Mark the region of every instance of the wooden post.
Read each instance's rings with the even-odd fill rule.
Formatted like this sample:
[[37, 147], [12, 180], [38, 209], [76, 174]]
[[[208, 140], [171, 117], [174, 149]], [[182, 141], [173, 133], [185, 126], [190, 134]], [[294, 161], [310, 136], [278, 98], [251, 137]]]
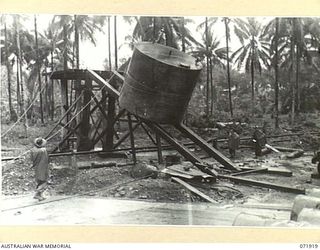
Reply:
[[134, 137], [132, 125], [131, 114], [126, 115], [128, 116], [128, 122], [130, 134], [130, 138], [132, 153], [133, 159], [133, 163], [136, 164], [136, 152], [135, 148]]
[[158, 133], [156, 133], [157, 150], [158, 158], [158, 163], [160, 164], [164, 163], [163, 162], [162, 152], [161, 139]]
[[83, 107], [81, 108], [85, 107], [82, 112], [80, 130], [80, 138], [78, 138], [78, 142], [77, 149], [79, 151], [84, 151], [91, 150], [93, 147], [92, 143], [89, 138], [90, 122], [90, 109], [91, 103], [90, 105], [91, 100], [92, 92], [91, 94], [92, 85], [92, 81], [90, 78], [86, 78], [85, 83], [85, 87], [83, 91]]
[[113, 96], [109, 95], [108, 96], [108, 105], [107, 109], [108, 113], [107, 120], [107, 131], [105, 137], [105, 145], [104, 149], [107, 151], [109, 151], [113, 149], [114, 129], [115, 108], [115, 99]]
[[[68, 115], [65, 115], [65, 114], [68, 109], [68, 87], [67, 89], [68, 82], [66, 79], [62, 79], [61, 82], [60, 88], [61, 92], [61, 116], [64, 116], [64, 118], [62, 122], [65, 124], [67, 124], [68, 120]], [[61, 134], [61, 138], [62, 140], [65, 136], [67, 132], [67, 130], [66, 129], [62, 129]], [[62, 146], [61, 144], [61, 148], [67, 148], [68, 146], [67, 144], [63, 144]]]

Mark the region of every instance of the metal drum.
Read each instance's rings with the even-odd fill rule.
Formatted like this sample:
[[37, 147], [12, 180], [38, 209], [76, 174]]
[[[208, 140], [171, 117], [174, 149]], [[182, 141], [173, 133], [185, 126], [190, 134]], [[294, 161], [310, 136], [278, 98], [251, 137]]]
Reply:
[[143, 42], [136, 45], [126, 74], [124, 84], [121, 90], [119, 102], [121, 107], [126, 109], [130, 112], [142, 118], [159, 123], [170, 124], [175, 124], [181, 122], [190, 99], [201, 69], [201, 65], [196, 65], [196, 59], [189, 55], [170, 47], [147, 42]]

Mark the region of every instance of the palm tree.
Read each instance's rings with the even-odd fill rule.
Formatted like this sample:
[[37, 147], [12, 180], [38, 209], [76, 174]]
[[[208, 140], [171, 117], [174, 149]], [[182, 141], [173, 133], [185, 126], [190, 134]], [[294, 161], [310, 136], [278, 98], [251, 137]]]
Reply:
[[75, 15], [73, 20], [69, 20], [70, 24], [70, 29], [67, 33], [71, 33], [73, 30], [75, 34], [75, 44], [76, 67], [79, 68], [80, 52], [79, 48], [80, 44], [80, 40], [82, 41], [89, 40], [92, 44], [96, 45], [96, 39], [94, 35], [96, 31], [103, 32], [102, 27], [104, 25], [105, 21], [106, 20], [104, 16], [95, 16], [91, 17], [87, 15]]
[[111, 31], [110, 16], [107, 17], [108, 27], [108, 31], [107, 29], [108, 33], [108, 54], [109, 68], [110, 72], [112, 69], [111, 54]]
[[14, 15], [14, 26], [16, 35], [17, 53], [18, 59], [17, 63], [19, 64], [20, 84], [20, 95], [21, 93], [20, 100], [20, 115], [23, 116], [22, 120], [25, 130], [25, 134], [27, 137], [27, 132], [28, 124], [27, 117], [24, 108], [24, 86], [23, 75], [22, 66], [23, 62], [21, 46], [20, 41], [20, 27], [21, 29], [20, 16], [18, 15]]
[[9, 56], [10, 58], [9, 46], [10, 48], [8, 37], [8, 32], [6, 22], [4, 19], [5, 19], [5, 15], [2, 15], [1, 17], [2, 21], [4, 24], [4, 31], [3, 29], [4, 35], [4, 50], [2, 50], [1, 59], [2, 59], [1, 62], [5, 61], [6, 69], [7, 69], [8, 95], [8, 101], [10, 116], [10, 121], [16, 121], [17, 119], [17, 115], [13, 107], [12, 102], [11, 83], [11, 68], [10, 61]]
[[130, 23], [132, 23], [135, 19], [136, 23], [132, 36], [132, 40], [148, 41], [163, 44], [167, 46], [173, 47], [178, 49], [180, 42], [183, 44], [180, 46], [195, 44], [199, 43], [192, 36], [187, 28], [185, 24], [192, 21], [184, 18], [183, 23], [180, 17], [158, 17], [144, 16], [140, 17], [134, 16], [136, 17], [124, 17], [124, 20]]
[[[307, 49], [305, 39], [305, 35], [304, 19], [300, 18], [281, 18], [279, 21], [279, 32], [281, 35], [281, 44], [279, 48], [279, 54], [281, 51], [281, 58], [282, 56], [280, 67], [288, 69], [289, 75], [289, 82], [291, 82], [291, 123], [294, 123], [295, 117], [295, 113], [300, 111], [300, 62], [303, 55]], [[293, 81], [291, 75], [296, 75]]]
[[227, 80], [228, 84], [229, 100], [229, 105], [231, 117], [233, 117], [232, 97], [231, 88], [230, 68], [229, 59], [229, 48], [230, 34], [229, 23], [231, 19], [226, 17], [225, 17], [221, 20], [223, 20], [225, 27], [226, 45], [226, 53], [227, 59], [226, 57], [227, 65]]
[[[232, 98], [231, 87], [230, 68], [229, 50], [230, 32], [230, 28], [229, 26], [232, 19], [231, 19], [227, 17], [224, 17], [220, 20], [224, 22], [225, 29], [226, 45], [226, 50], [227, 72], [227, 78], [229, 94], [229, 106], [231, 117], [233, 116]], [[219, 19], [220, 18], [214, 17], [210, 17], [204, 22], [199, 25], [199, 28], [202, 28], [203, 26], [207, 26], [207, 29], [211, 31], [212, 30], [214, 29], [214, 25], [216, 24]]]
[[[281, 19], [282, 18], [276, 18], [272, 19], [264, 28], [264, 35], [266, 38], [271, 40], [270, 52], [271, 62], [271, 66], [273, 66], [275, 75], [274, 92], [275, 92], [274, 101], [275, 124], [275, 129], [279, 128], [279, 70], [280, 52], [284, 50], [283, 46], [282, 47], [281, 51], [279, 51], [279, 46], [280, 42], [283, 45], [283, 41], [279, 41], [281, 40], [280, 31], [282, 35], [284, 35], [286, 31], [284, 30], [286, 29]], [[281, 23], [281, 28], [280, 26]]]
[[247, 22], [238, 18], [234, 20], [236, 24], [234, 28], [235, 33], [241, 42], [242, 46], [232, 54], [231, 59], [234, 60], [237, 65], [239, 70], [244, 66], [245, 72], [251, 73], [251, 90], [252, 110], [252, 114], [254, 114], [254, 109], [255, 87], [254, 82], [256, 69], [261, 73], [263, 66], [269, 66], [269, 43], [263, 36], [262, 25], [253, 18], [248, 18]]
[[39, 54], [38, 38], [37, 23], [37, 19], [35, 14], [34, 19], [35, 37], [35, 43], [36, 49], [35, 47], [36, 53], [36, 62], [38, 74], [38, 81], [40, 92], [39, 96], [40, 100], [40, 109], [41, 121], [42, 125], [44, 123], [43, 112], [42, 96], [42, 92], [41, 75], [41, 68]]
[[115, 70], [119, 69], [118, 68], [118, 55], [117, 51], [118, 53], [117, 38], [117, 16], [114, 16], [114, 44], [115, 48], [114, 46], [115, 56]]
[[[225, 47], [220, 47], [220, 43], [217, 38], [214, 37], [212, 32], [204, 32], [202, 39], [202, 43], [199, 43], [195, 50], [191, 51], [191, 55], [195, 57], [200, 61], [206, 59], [207, 69], [207, 106], [207, 114], [209, 114], [209, 99], [211, 99], [211, 109], [210, 111], [212, 115], [213, 107], [213, 99], [215, 99], [214, 94], [214, 88], [212, 78], [213, 66], [225, 67], [224, 62], [227, 58], [227, 51]], [[211, 85], [212, 91], [208, 91], [210, 85]]]

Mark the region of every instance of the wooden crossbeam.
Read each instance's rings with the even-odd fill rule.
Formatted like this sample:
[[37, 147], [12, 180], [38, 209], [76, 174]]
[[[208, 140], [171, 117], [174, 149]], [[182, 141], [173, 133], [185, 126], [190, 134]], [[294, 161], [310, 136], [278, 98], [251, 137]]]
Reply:
[[240, 171], [229, 159], [216, 149], [212, 147], [204, 140], [189, 128], [182, 124], [179, 124], [174, 127], [184, 134], [190, 139], [197, 145], [199, 146], [211, 156], [224, 166], [229, 169], [233, 171]]
[[[124, 141], [129, 137], [131, 132], [129, 131], [125, 133], [116, 143], [113, 148], [115, 149]], [[133, 126], [132, 127], [132, 131], [134, 131], [141, 123], [141, 121], [139, 122]]]
[[109, 81], [104, 80], [103, 78], [93, 71], [89, 69], [88, 70], [88, 74], [92, 79], [98, 83], [99, 83], [103, 84], [109, 93], [111, 95], [116, 98], [117, 98], [121, 95], [120, 94], [109, 82], [114, 75], [109, 79]]
[[216, 171], [212, 169], [211, 169], [203, 164], [201, 159], [197, 157], [188, 150], [184, 145], [180, 143], [175, 139], [166, 131], [162, 128], [159, 124], [148, 121], [144, 121], [146, 125], [150, 128], [156, 133], [157, 133], [165, 140], [175, 149], [183, 156], [188, 160], [192, 162], [195, 166], [205, 173], [206, 173], [215, 177], [218, 175]]
[[[93, 142], [94, 145], [105, 135], [108, 129], [108, 127], [106, 127], [102, 132]], [[114, 126], [115, 122], [127, 111], [123, 109], [122, 110], [121, 109], [115, 118], [113, 122], [112, 126]]]

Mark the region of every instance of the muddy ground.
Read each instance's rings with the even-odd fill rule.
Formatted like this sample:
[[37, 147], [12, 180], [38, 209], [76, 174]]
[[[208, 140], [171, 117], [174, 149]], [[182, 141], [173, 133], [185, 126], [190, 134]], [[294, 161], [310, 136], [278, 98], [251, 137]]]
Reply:
[[[131, 165], [132, 160], [130, 156], [126, 158], [102, 158], [96, 155], [76, 156], [77, 166], [89, 165], [93, 162], [116, 162], [116, 166], [93, 169], [77, 170], [71, 163], [71, 157], [67, 156], [51, 158], [50, 165], [51, 170], [50, 181], [46, 195], [87, 195], [99, 197], [113, 197], [119, 199], [148, 200], [166, 202], [205, 202], [202, 198], [192, 193], [177, 183], [173, 182], [169, 176], [159, 173], [157, 178], [132, 178], [132, 171], [135, 166]], [[319, 136], [311, 133], [320, 131], [320, 123], [317, 114], [301, 120], [296, 126], [282, 125], [280, 130], [276, 131], [272, 129], [271, 121], [267, 130], [268, 134], [278, 134], [304, 132], [303, 136], [297, 136], [271, 139], [267, 142], [273, 146], [292, 147], [305, 150], [304, 156], [294, 159], [285, 159], [282, 154], [272, 153], [262, 157], [256, 158], [252, 149], [245, 145], [238, 151], [234, 161], [236, 165], [244, 167], [266, 167], [285, 168], [293, 172], [293, 177], [258, 173], [242, 176], [250, 179], [264, 181], [293, 187], [310, 189], [320, 187], [320, 180], [311, 178], [311, 174], [315, 171], [315, 165], [310, 163], [313, 152], [320, 144]], [[249, 201], [267, 203], [287, 203], [292, 201], [296, 195], [271, 189], [241, 185], [224, 180], [219, 180], [215, 183], [189, 182], [195, 187], [219, 203], [227, 204], [231, 203], [235, 204]], [[33, 193], [35, 186], [33, 169], [26, 153], [23, 158], [15, 161], [3, 162], [2, 167], [2, 195], [20, 195]], [[8, 137], [2, 140], [2, 157], [16, 156], [24, 152], [32, 146], [32, 142], [35, 137], [46, 134], [55, 123], [50, 123], [45, 126], [38, 125], [29, 128], [27, 138], [19, 127], [10, 133]], [[157, 152], [139, 152], [138, 161], [152, 162], [159, 169], [163, 169], [165, 165], [157, 165]], [[194, 129], [205, 139], [225, 137], [226, 132], [209, 129]], [[137, 129], [135, 133], [137, 147], [152, 145], [142, 129]], [[205, 154], [196, 148], [191, 148], [195, 153], [209, 163], [220, 173], [226, 173], [214, 159], [206, 158]], [[241, 138], [250, 135], [252, 126], [263, 123], [260, 120], [243, 128]], [[219, 143], [220, 151], [228, 157], [228, 152], [225, 143]], [[59, 140], [58, 136], [48, 143], [49, 152]], [[120, 135], [126, 130], [124, 125], [119, 129]], [[124, 148], [129, 146], [129, 139], [121, 146]], [[177, 133], [176, 137], [182, 141], [188, 142]], [[174, 151], [165, 151], [164, 155], [177, 153]], [[3, 132], [7, 129], [9, 125], [2, 125]]]

